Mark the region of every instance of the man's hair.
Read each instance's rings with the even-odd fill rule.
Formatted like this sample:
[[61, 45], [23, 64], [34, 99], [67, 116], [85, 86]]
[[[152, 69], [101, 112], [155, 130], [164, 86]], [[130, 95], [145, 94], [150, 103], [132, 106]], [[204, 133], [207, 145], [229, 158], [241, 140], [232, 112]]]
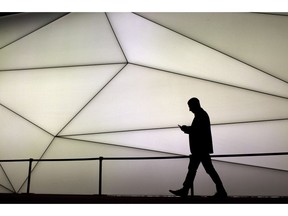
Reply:
[[200, 107], [200, 102], [198, 98], [194, 97], [192, 98], [188, 101], [188, 105], [197, 106], [195, 107]]

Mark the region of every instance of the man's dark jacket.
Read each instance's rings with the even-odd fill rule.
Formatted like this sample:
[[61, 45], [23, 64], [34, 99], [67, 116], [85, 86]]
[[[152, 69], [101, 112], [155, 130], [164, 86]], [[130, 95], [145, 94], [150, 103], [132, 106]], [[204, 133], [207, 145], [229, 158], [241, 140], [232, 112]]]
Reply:
[[213, 153], [213, 148], [211, 131], [210, 124], [210, 119], [206, 111], [201, 108], [194, 113], [195, 115], [191, 126], [187, 126], [183, 128], [183, 131], [188, 134], [189, 134], [189, 138], [190, 150], [192, 154], [211, 153]]

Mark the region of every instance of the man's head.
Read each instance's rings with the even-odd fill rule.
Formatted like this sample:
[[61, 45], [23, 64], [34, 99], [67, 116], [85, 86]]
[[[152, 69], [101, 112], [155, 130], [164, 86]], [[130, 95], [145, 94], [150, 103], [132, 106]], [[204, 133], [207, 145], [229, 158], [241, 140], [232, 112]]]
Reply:
[[200, 103], [200, 101], [196, 98], [195, 97], [191, 98], [188, 102], [189, 110], [194, 113], [201, 108]]

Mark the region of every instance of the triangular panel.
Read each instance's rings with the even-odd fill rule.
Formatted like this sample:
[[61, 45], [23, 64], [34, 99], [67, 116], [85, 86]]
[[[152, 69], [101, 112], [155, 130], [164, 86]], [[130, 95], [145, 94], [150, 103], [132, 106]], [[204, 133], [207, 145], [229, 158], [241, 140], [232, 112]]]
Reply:
[[35, 68], [52, 67], [78, 65], [113, 63], [122, 63], [126, 61], [116, 39], [107, 19], [104, 13], [73, 13], [67, 15], [56, 21], [44, 27], [22, 39], [6, 47], [0, 51], [0, 69], [5, 70], [29, 68]]
[[288, 120], [282, 120], [274, 121], [247, 123], [227, 125], [218, 125], [212, 126], [212, 130], [214, 139], [215, 152], [219, 154], [235, 154], [258, 153], [281, 152], [288, 152], [288, 147], [287, 143], [288, 137]]
[[215, 160], [224, 161], [241, 164], [245, 164], [247, 165], [260, 167], [273, 169], [280, 170], [288, 171], [287, 160], [288, 162], [288, 155], [273, 155], [271, 156], [251, 156], [235, 157], [231, 157], [215, 158]]
[[[283, 153], [288, 152], [288, 148], [287, 144], [288, 136], [287, 132], [288, 130], [288, 124], [287, 120], [277, 121], [259, 122], [251, 123], [227, 125], [221, 125], [213, 127], [214, 147], [216, 154], [236, 154], [271, 153]], [[270, 156], [241, 157], [216, 158], [219, 160], [239, 163], [285, 170], [288, 170], [287, 162], [288, 156], [286, 155], [274, 155]]]
[[[2, 123], [6, 127], [1, 127], [0, 132], [1, 139], [0, 146], [1, 149], [0, 154], [0, 158], [3, 160], [15, 160], [20, 159], [39, 158], [43, 153], [51, 141], [52, 141], [53, 137], [40, 129], [21, 118], [15, 114], [0, 106], [0, 118]], [[3, 162], [1, 164], [4, 169], [14, 188], [17, 189], [27, 176], [28, 172], [28, 162]]]
[[0, 193], [11, 193], [11, 191], [4, 186], [1, 186], [0, 184]]
[[279, 80], [223, 54], [163, 27], [147, 20], [134, 14], [128, 13], [109, 13], [112, 25], [129, 62], [155, 68], [184, 74], [210, 80], [256, 90], [278, 95], [288, 97], [288, 84]]
[[78, 135], [72, 136], [67, 136], [67, 138], [79, 140], [84, 140], [99, 143], [105, 143], [113, 145], [126, 146], [134, 148], [144, 149], [174, 154], [178, 154], [189, 155], [189, 151], [188, 137], [182, 134], [184, 133], [178, 129], [170, 128], [172, 129], [158, 129], [134, 131], [122, 132], [109, 133], [99, 134]]
[[287, 16], [282, 16], [269, 14], [251, 13], [165, 13], [149, 13], [140, 13], [140, 15], [160, 24], [209, 46], [267, 72], [287, 81], [288, 83], [288, 73], [285, 71], [288, 66], [287, 58], [288, 36], [288, 21]]
[[7, 193], [10, 189], [10, 192], [14, 190], [13, 189], [8, 179], [7, 180], [7, 176], [5, 174], [2, 166], [0, 166], [0, 187], [2, 186], [3, 189], [4, 187]]
[[143, 129], [169, 127], [177, 127], [177, 124], [190, 124], [194, 114], [189, 112], [187, 102], [190, 98], [195, 96], [199, 98], [204, 109], [210, 114], [211, 123], [225, 123], [284, 118], [288, 116], [288, 100], [250, 91], [186, 77], [138, 66], [128, 65], [121, 72], [86, 108], [76, 117], [60, 135], [67, 135], [128, 130], [137, 129]]
[[98, 66], [76, 67], [69, 68], [47, 69], [1, 72], [0, 75], [0, 103], [8, 107], [19, 114], [28, 119], [37, 125], [53, 134], [57, 134], [60, 129], [79, 111], [83, 108], [88, 101], [92, 99], [123, 66], [124, 65], [108, 65], [106, 66]]
[[38, 29], [61, 17], [61, 16], [66, 15], [63, 13], [19, 13], [21, 14], [16, 14], [11, 16], [5, 17], [0, 18], [0, 36], [1, 34], [0, 43], [0, 48], [1, 48], [9, 44]]
[[[214, 149], [214, 154], [218, 155], [237, 154], [267, 153], [284, 152], [288, 152], [288, 147], [286, 142], [288, 138], [288, 126], [287, 121], [274, 121], [270, 122], [246, 123], [232, 125], [212, 126]], [[190, 155], [188, 136], [183, 133], [180, 129], [154, 129], [148, 130], [121, 132], [98, 134], [93, 134], [73, 136], [67, 137], [72, 139], [85, 140], [95, 142], [100, 142], [109, 144], [126, 146], [143, 149], [165, 152], [175, 154]], [[265, 160], [261, 160], [261, 157], [252, 158], [248, 157], [223, 158], [217, 158], [217, 160], [221, 160], [266, 167], [278, 169], [288, 170], [287, 162], [285, 164], [286, 157], [272, 156], [274, 157], [265, 157]]]

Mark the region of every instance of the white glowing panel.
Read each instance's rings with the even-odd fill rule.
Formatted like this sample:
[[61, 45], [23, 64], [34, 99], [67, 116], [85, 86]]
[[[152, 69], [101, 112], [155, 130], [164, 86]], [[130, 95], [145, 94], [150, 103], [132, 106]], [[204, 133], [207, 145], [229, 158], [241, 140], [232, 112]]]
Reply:
[[6, 176], [2, 167], [1, 165], [0, 168], [0, 188], [2, 189], [7, 193], [8, 191], [12, 192], [14, 191], [12, 186], [9, 182], [9, 181]]
[[0, 186], [0, 193], [6, 193], [11, 191], [8, 190], [4, 187]]
[[[259, 153], [288, 152], [288, 147], [287, 143], [288, 137], [287, 130], [288, 132], [288, 126], [287, 121], [280, 121], [264, 122], [252, 123], [229, 125], [218, 126], [212, 127], [213, 136], [214, 140], [214, 152], [217, 154], [240, 154]], [[223, 161], [227, 161], [245, 164], [249, 164], [257, 166], [267, 167], [271, 168], [278, 169], [288, 170], [288, 156], [279, 156], [268, 156], [246, 157], [217, 158], [214, 159]]]
[[[15, 159], [19, 159], [40, 158], [43, 153], [53, 138], [52, 136], [46, 133], [35, 126], [26, 121], [15, 114], [0, 106], [0, 118], [3, 125], [0, 130], [1, 141], [0, 144], [1, 151], [0, 152], [0, 158], [4, 160]], [[1, 164], [12, 184], [15, 189], [19, 188], [21, 184], [27, 176], [28, 168], [27, 163], [3, 162]]]
[[260, 122], [237, 124], [212, 126], [212, 130], [214, 141], [214, 149], [217, 154], [232, 154], [255, 153], [280, 152], [288, 152], [288, 146], [287, 142], [288, 138], [288, 120], [283, 120], [281, 121], [276, 121]]
[[1, 186], [0, 184], [0, 193], [11, 193], [12, 191], [4, 186]]
[[148, 19], [172, 29], [195, 40], [199, 41], [209, 46], [259, 68], [284, 80], [288, 81], [288, 76], [286, 69], [288, 66], [287, 58], [288, 36], [288, 21], [287, 17], [272, 15], [252, 13], [166, 13], [147, 13], [139, 13]]
[[[2, 163], [3, 168], [4, 168], [7, 175], [12, 185], [15, 190], [15, 192], [18, 192], [20, 188], [21, 189], [23, 184], [26, 180], [28, 175], [29, 167], [29, 163], [28, 161], [26, 162], [10, 162]], [[27, 157], [23, 159], [30, 159]], [[36, 164], [33, 164], [33, 168], [35, 165]]]
[[28, 119], [42, 128], [56, 135], [73, 117], [75, 115], [101, 90], [124, 65], [93, 66], [51, 69], [42, 69], [22, 71], [18, 71], [0, 72], [0, 103], [8, 107], [22, 116]]
[[[134, 148], [117, 146], [113, 146], [100, 143], [96, 143], [87, 141], [80, 141], [74, 140], [67, 138], [55, 138], [55, 139], [46, 152], [43, 158], [54, 158], [59, 159], [64, 158], [91, 158], [103, 156], [104, 157], [140, 157], [145, 156], [145, 157], [155, 155], [154, 151], [150, 150], [135, 150]], [[161, 154], [162, 156], [165, 155], [172, 155], [170, 154]]]
[[[214, 149], [214, 154], [244, 154], [259, 153], [282, 152], [288, 152], [288, 148], [287, 144], [288, 134], [287, 121], [275, 121], [271, 122], [246, 123], [230, 125], [212, 126]], [[128, 146], [141, 149], [145, 149], [175, 154], [189, 155], [190, 153], [188, 136], [179, 129], [160, 129], [137, 131], [133, 131], [97, 134], [70, 136], [71, 139], [84, 140], [95, 142], [105, 143], [113, 145]], [[264, 157], [254, 157], [216, 158], [215, 159], [219, 160], [235, 162], [242, 164], [252, 164], [256, 166], [260, 166], [288, 170], [288, 167], [286, 162], [287, 158], [286, 156], [278, 156]]]
[[[99, 166], [97, 161], [82, 161], [78, 162], [70, 161], [68, 162], [42, 162], [37, 165], [37, 169], [32, 175], [32, 180], [30, 190], [32, 193], [45, 194], [98, 194], [98, 166]], [[20, 192], [27, 192], [27, 182], [26, 182]]]
[[16, 40], [17, 40], [26, 35], [42, 27], [64, 15], [64, 13], [23, 13], [19, 14], [11, 15], [7, 17], [1, 17], [0, 20], [0, 48], [1, 48]]
[[[105, 171], [103, 177], [105, 181], [103, 185], [103, 191], [105, 194], [144, 195], [171, 195], [168, 189], [181, 188], [187, 169], [187, 159], [167, 159], [165, 160], [137, 160], [115, 161], [105, 161], [103, 167]], [[150, 153], [151, 156], [166, 156], [155, 152], [154, 154]]]
[[60, 66], [81, 65], [105, 63], [122, 63], [126, 61], [106, 17], [104, 13], [72, 13], [74, 14], [69, 14], [20, 40], [0, 50], [0, 69], [2, 70], [13, 69], [51, 67]]
[[167, 127], [174, 127], [178, 124], [191, 124], [194, 115], [188, 109], [187, 102], [191, 97], [196, 96], [199, 98], [204, 109], [209, 113], [212, 123], [219, 123], [284, 118], [288, 116], [288, 101], [284, 99], [241, 89], [218, 84], [168, 73], [161, 71], [149, 69], [132, 65], [127, 65], [116, 77], [86, 108], [64, 129], [60, 135], [82, 134], [89, 133], [119, 131], [134, 129], [143, 129]]
[[287, 84], [261, 72], [236, 60], [226, 56], [216, 51], [198, 43], [192, 40], [131, 13], [109, 13], [109, 18], [121, 44], [129, 62], [156, 68], [189, 75], [247, 88], [288, 97], [288, 88]]
[[170, 153], [174, 154], [178, 154], [189, 155], [190, 151], [188, 142], [188, 136], [184, 135], [180, 129], [176, 128], [177, 129], [171, 128], [173, 129], [159, 129], [138, 131], [122, 132], [98, 134], [94, 134], [73, 136], [67, 136], [67, 138], [90, 141], [94, 142], [105, 143], [113, 145], [125, 146], [157, 151]]
[[[53, 137], [38, 128], [32, 124], [26, 121], [17, 115], [13, 113], [1, 106], [0, 107], [0, 118], [3, 125], [0, 129], [0, 135], [1, 139], [0, 146], [1, 151], [0, 152], [0, 157], [2, 160], [17, 159], [26, 159], [30, 157], [39, 158], [47, 146], [52, 141]], [[2, 163], [2, 166], [5, 167], [5, 163]]]
[[[285, 121], [275, 121], [234, 124], [212, 126], [212, 134], [214, 146], [214, 154], [236, 154], [280, 152], [288, 152], [288, 147], [286, 141], [288, 137], [287, 133], [288, 129], [287, 120]], [[97, 134], [87, 134], [71, 136], [67, 136], [67, 138], [103, 143], [147, 149], [164, 152], [185, 155], [190, 154], [188, 136], [182, 132], [179, 128], [172, 128], [170, 129], [156, 129], [135, 131], [103, 133]]]
[[260, 167], [269, 168], [279, 170], [288, 171], [287, 160], [288, 162], [288, 156], [286, 155], [274, 155], [270, 156], [261, 156], [235, 157], [231, 157], [215, 158], [215, 160], [231, 162], [240, 164], [244, 164], [253, 166]]

